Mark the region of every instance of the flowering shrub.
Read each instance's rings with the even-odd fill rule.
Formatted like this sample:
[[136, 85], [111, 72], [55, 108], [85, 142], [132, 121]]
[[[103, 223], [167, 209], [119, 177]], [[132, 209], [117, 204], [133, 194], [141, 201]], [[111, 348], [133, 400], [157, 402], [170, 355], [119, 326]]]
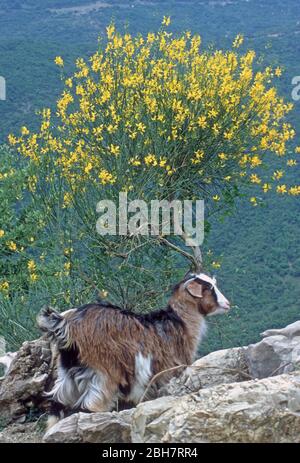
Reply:
[[[287, 154], [287, 144], [296, 134], [285, 117], [292, 108], [292, 103], [285, 103], [271, 84], [274, 78], [281, 75], [281, 68], [255, 71], [255, 52], [251, 50], [243, 54], [236, 52], [243, 40], [241, 36], [236, 37], [231, 51], [201, 51], [201, 38], [188, 32], [177, 38], [165, 30], [170, 21], [165, 17], [162, 30], [144, 37], [118, 33], [112, 23], [107, 29], [107, 44], [99, 43], [99, 49], [89, 60], [77, 59], [75, 75], [65, 78], [65, 89], [57, 103], [57, 112], [53, 117], [49, 109], [42, 110], [40, 133], [30, 133], [26, 127], [22, 128], [20, 137], [10, 136], [9, 141], [23, 155], [40, 168], [47, 168], [48, 176], [45, 181], [51, 182], [51, 176], [59, 174], [66, 182], [71, 192], [65, 196], [65, 206], [69, 203], [74, 193], [92, 183], [99, 191], [116, 184], [119, 190], [134, 190], [142, 196], [150, 189], [153, 196], [188, 198], [200, 196], [208, 201], [224, 202], [240, 188], [241, 183], [258, 184], [264, 193], [270, 191], [275, 181], [277, 193], [300, 194], [299, 186], [281, 184], [282, 180], [276, 173], [265, 172], [263, 168], [268, 165], [272, 154], [281, 158]], [[64, 61], [60, 56], [54, 61], [63, 71]], [[296, 164], [296, 159], [288, 159], [288, 167]]]

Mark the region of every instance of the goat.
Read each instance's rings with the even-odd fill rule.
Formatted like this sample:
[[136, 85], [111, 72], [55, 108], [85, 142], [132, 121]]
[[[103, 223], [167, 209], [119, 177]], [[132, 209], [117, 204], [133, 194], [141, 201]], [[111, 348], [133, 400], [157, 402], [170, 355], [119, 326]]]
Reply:
[[[51, 425], [64, 415], [65, 410], [73, 412], [81, 410], [91, 412], [110, 411], [118, 400], [136, 404], [140, 401], [151, 378], [158, 373], [180, 365], [188, 365], [192, 363], [200, 340], [205, 331], [205, 316], [227, 312], [230, 307], [230, 303], [217, 288], [215, 279], [202, 273], [189, 275], [173, 289], [167, 308], [142, 315], [123, 310], [108, 303], [93, 303], [67, 311], [61, 314], [51, 308], [43, 308], [37, 319], [38, 325], [55, 343], [59, 351], [58, 364], [58, 376], [53, 388], [48, 395], [53, 399], [52, 416], [48, 421]], [[161, 384], [167, 381], [168, 376], [162, 375]]]

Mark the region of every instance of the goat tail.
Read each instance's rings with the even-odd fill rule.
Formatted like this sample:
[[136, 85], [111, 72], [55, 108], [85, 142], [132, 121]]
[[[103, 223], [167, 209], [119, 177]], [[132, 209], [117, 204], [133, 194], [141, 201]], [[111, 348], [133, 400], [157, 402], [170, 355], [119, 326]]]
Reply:
[[41, 331], [47, 334], [51, 341], [56, 342], [59, 348], [64, 348], [69, 344], [68, 327], [68, 320], [61, 314], [54, 309], [50, 307], [43, 307], [37, 317], [37, 324]]

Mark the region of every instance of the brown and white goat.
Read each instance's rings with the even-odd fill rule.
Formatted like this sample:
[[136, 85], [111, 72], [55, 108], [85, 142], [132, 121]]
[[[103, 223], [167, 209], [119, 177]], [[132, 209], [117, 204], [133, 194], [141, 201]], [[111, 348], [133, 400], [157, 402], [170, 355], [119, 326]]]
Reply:
[[[93, 303], [61, 314], [50, 308], [43, 309], [38, 318], [38, 324], [42, 331], [46, 332], [56, 344], [59, 351], [58, 368], [58, 377], [50, 395], [55, 405], [56, 415], [63, 416], [62, 411], [75, 411], [82, 410], [94, 412], [111, 410], [118, 399], [136, 404], [140, 401], [151, 378], [158, 373], [180, 365], [188, 365], [192, 363], [200, 340], [205, 330], [205, 316], [227, 312], [230, 307], [229, 302], [217, 288], [215, 279], [201, 273], [197, 275], [190, 275], [174, 287], [167, 308], [144, 315], [138, 315], [105, 303]], [[160, 381], [164, 382], [170, 377], [162, 375]]]

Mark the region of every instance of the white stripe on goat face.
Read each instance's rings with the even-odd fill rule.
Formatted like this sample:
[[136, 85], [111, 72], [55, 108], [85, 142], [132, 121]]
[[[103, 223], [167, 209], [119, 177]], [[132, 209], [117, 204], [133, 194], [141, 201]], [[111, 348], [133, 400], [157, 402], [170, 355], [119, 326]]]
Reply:
[[[215, 277], [212, 278], [207, 275], [201, 273], [196, 275], [195, 274], [195, 278], [198, 278], [212, 285], [216, 295], [218, 304], [222, 312], [225, 308], [225, 310], [229, 310], [230, 306], [230, 304], [228, 300], [217, 287], [216, 281]], [[211, 314], [216, 314], [221, 312], [216, 311]]]

